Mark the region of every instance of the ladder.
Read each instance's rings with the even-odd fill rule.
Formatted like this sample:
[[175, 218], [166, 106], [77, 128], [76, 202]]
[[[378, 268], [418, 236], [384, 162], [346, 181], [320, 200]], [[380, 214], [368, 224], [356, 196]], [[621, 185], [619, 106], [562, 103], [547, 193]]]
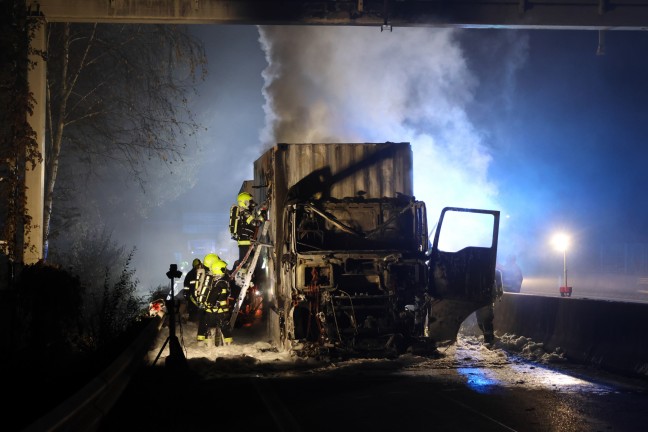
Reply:
[[267, 247], [272, 245], [260, 243], [260, 241], [267, 234], [268, 228], [268, 221], [264, 221], [262, 228], [255, 242], [253, 242], [244, 259], [239, 265], [236, 271], [238, 272], [249, 259], [249, 255], [253, 252], [252, 259], [249, 266], [247, 266], [247, 270], [244, 278], [244, 282], [233, 309], [229, 324], [231, 330], [233, 329], [239, 312], [246, 295], [248, 289], [251, 283], [251, 281], [262, 247]]

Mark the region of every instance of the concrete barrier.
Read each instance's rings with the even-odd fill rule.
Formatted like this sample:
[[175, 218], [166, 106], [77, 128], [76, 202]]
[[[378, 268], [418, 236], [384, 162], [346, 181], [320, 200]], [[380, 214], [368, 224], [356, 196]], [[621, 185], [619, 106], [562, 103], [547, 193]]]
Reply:
[[573, 298], [545, 297], [520, 294], [505, 293], [495, 305], [495, 323], [496, 334], [501, 335], [505, 333], [527, 337], [536, 342], [543, 343], [546, 350], [553, 351], [560, 348], [568, 359], [582, 363], [593, 364], [613, 372], [648, 377], [648, 343], [645, 336], [648, 331], [648, 303], [635, 303]]

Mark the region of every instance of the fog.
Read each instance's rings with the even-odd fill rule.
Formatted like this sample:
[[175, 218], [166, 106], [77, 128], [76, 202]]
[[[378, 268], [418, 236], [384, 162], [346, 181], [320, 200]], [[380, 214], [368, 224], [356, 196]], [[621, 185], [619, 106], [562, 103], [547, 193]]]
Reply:
[[442, 207], [453, 206], [501, 210], [499, 258], [515, 253], [526, 277], [546, 279], [558, 289], [564, 257], [549, 246], [551, 234], [562, 229], [573, 238], [567, 257], [574, 282], [622, 266], [624, 274], [646, 271], [646, 210], [641, 189], [646, 182], [644, 141], [648, 133], [648, 94], [646, 90], [648, 34], [636, 32], [607, 32], [604, 55], [597, 55], [598, 32], [589, 31], [460, 30], [424, 28], [394, 28], [392, 32], [381, 32], [379, 28], [349, 27], [271, 27], [203, 25], [193, 31], [205, 42], [209, 63], [209, 76], [200, 86], [193, 108], [205, 128], [197, 138], [196, 183], [178, 198], [159, 207], [138, 225], [137, 235], [114, 233], [118, 240], [138, 247], [134, 263], [144, 292], [154, 285], [168, 283], [165, 274], [170, 263], [182, 264], [213, 250], [232, 264], [237, 253], [227, 231], [228, 213], [244, 180], [251, 178], [253, 161], [275, 142], [411, 142], [414, 155], [414, 190], [417, 199], [426, 201], [430, 228], [434, 225]]

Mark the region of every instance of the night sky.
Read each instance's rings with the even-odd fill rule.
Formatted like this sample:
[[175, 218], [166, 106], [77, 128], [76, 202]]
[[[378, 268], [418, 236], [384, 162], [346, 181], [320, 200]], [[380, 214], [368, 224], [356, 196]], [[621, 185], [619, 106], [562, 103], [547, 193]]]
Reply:
[[[494, 160], [490, 174], [499, 187], [499, 198], [505, 212], [510, 215], [510, 231], [523, 234], [528, 245], [537, 247], [553, 230], [561, 228], [572, 234], [576, 254], [591, 256], [592, 250], [611, 244], [648, 242], [647, 203], [642, 190], [648, 178], [645, 168], [648, 131], [648, 93], [647, 89], [648, 63], [645, 56], [648, 46], [648, 36], [644, 33], [615, 31], [605, 34], [605, 55], [596, 55], [598, 34], [590, 31], [534, 31], [525, 33], [528, 37], [528, 56], [515, 75], [516, 82], [509, 109], [496, 111], [495, 117], [479, 126], [493, 133], [490, 143], [493, 149]], [[533, 260], [532, 251], [523, 249], [522, 254]]]
[[[394, 28], [392, 32], [380, 32], [380, 28], [342, 27], [272, 27], [195, 25], [195, 33], [204, 40], [209, 61], [209, 75], [200, 88], [194, 109], [207, 128], [199, 138], [203, 161], [198, 186], [170, 205], [192, 211], [210, 211], [226, 215], [243, 180], [251, 178], [252, 162], [274, 142], [363, 142], [410, 141], [415, 154], [415, 196], [427, 203], [431, 228], [443, 206], [458, 206], [501, 210], [500, 257], [514, 252], [525, 269], [543, 268], [543, 261], [554, 261], [556, 253], [550, 250], [549, 237], [559, 228], [572, 234], [574, 254], [585, 256], [605, 243], [648, 242], [646, 219], [648, 210], [642, 190], [647, 179], [645, 142], [648, 135], [648, 94], [646, 90], [648, 33], [621, 31], [605, 32], [605, 55], [597, 55], [598, 32], [586, 31]], [[178, 247], [163, 243], [146, 245], [157, 251]], [[225, 231], [219, 240], [233, 251], [233, 243]]]

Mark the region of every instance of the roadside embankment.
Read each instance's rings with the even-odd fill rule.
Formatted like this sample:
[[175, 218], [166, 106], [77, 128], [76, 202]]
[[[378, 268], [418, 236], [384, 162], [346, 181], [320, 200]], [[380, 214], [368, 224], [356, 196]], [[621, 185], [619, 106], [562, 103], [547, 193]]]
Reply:
[[145, 356], [153, 343], [163, 323], [160, 319], [154, 318], [149, 320], [137, 337], [110, 365], [83, 388], [59, 405], [24, 429], [23, 432], [85, 431], [96, 431], [101, 421], [110, 410], [121, 395], [133, 376], [141, 366], [145, 364]]

